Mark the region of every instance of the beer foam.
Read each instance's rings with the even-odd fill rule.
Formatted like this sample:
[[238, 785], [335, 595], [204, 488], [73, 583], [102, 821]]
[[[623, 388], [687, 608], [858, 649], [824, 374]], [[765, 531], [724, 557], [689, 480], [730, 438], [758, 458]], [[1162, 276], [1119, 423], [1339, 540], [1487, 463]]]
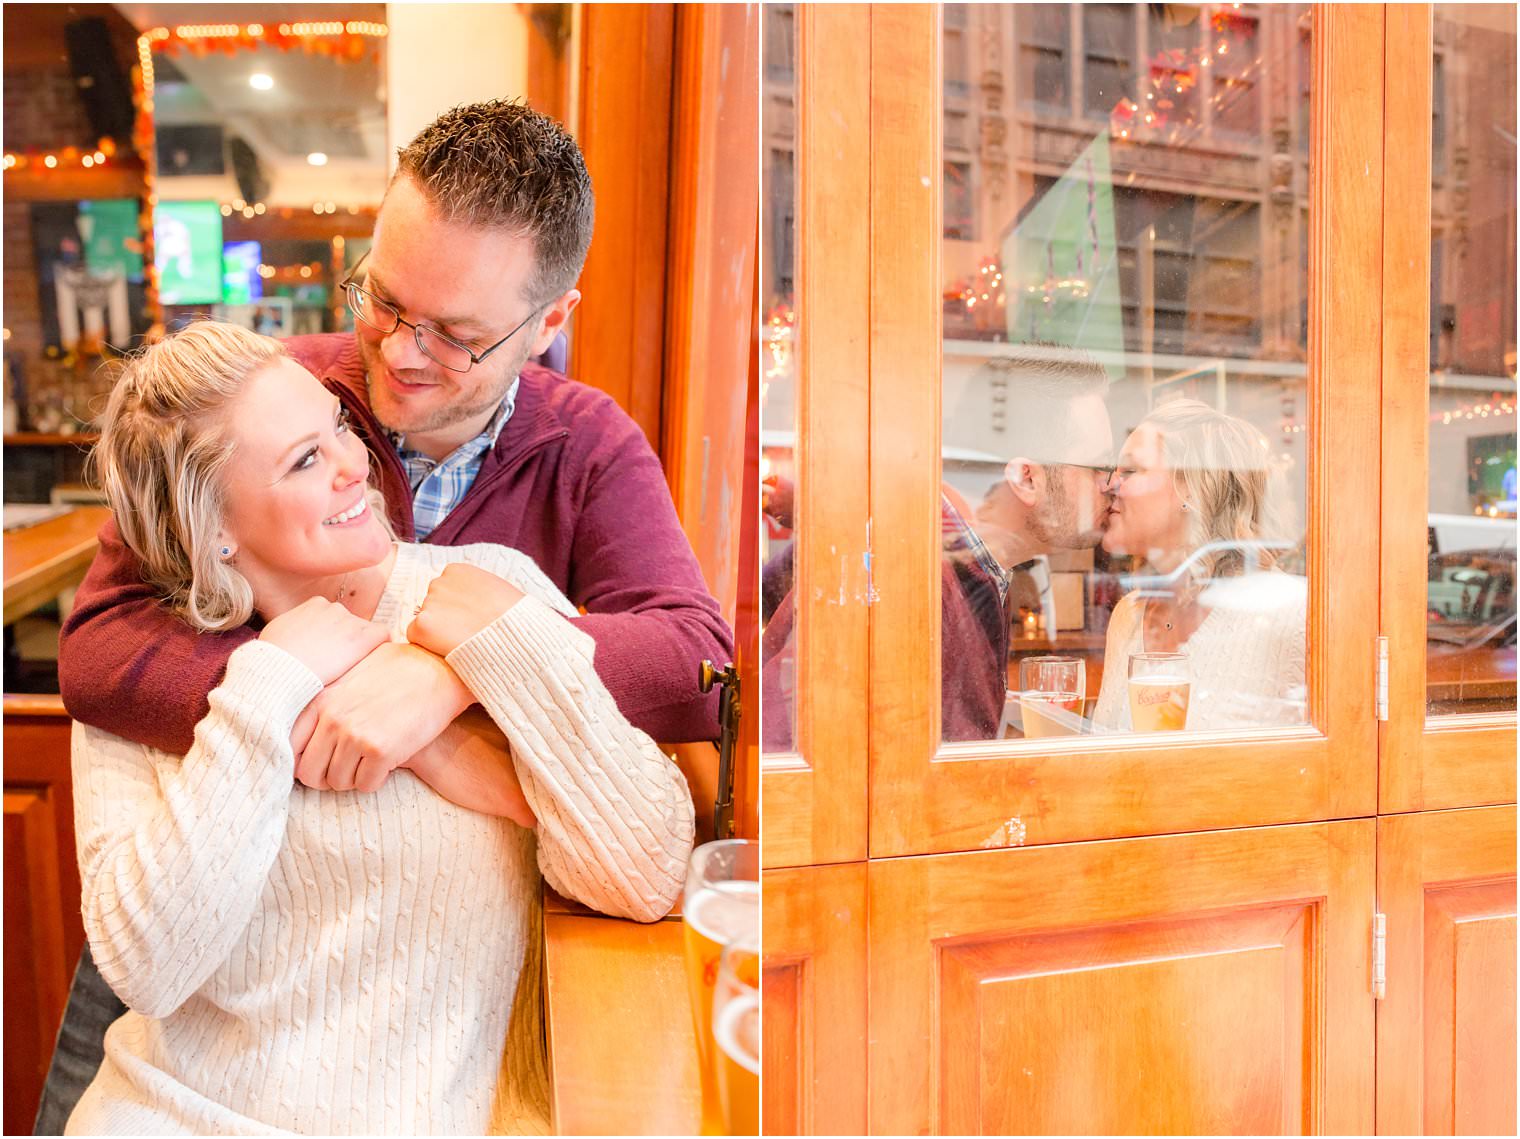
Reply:
[[1132, 685], [1151, 687], [1187, 687], [1190, 683], [1187, 677], [1167, 676], [1151, 674], [1141, 677], [1133, 677], [1128, 681]]
[[687, 903], [683, 911], [683, 918], [694, 930], [718, 945], [725, 945], [740, 939], [757, 937], [759, 929], [760, 884], [754, 881], [736, 880], [709, 884], [700, 889]]
[[732, 1000], [720, 1009], [714, 1025], [714, 1035], [720, 1049], [731, 1059], [752, 1074], [759, 1075], [758, 1038], [759, 1010], [759, 994], [745, 994]]

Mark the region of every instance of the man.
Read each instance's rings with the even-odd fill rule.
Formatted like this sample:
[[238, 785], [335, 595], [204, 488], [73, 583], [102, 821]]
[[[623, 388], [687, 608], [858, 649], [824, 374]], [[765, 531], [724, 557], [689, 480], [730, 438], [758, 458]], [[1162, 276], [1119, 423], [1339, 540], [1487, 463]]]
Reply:
[[[595, 640], [594, 666], [628, 720], [660, 741], [717, 738], [717, 695], [699, 691], [700, 662], [729, 660], [733, 641], [682, 532], [657, 459], [636, 425], [608, 396], [527, 361], [549, 348], [581, 298], [575, 286], [591, 240], [593, 192], [578, 147], [556, 123], [520, 104], [492, 102], [456, 108], [439, 118], [404, 149], [377, 219], [373, 246], [347, 287], [357, 333], [295, 337], [287, 348], [345, 402], [369, 448], [399, 536], [441, 544], [497, 542], [528, 554], [583, 612], [576, 624]], [[232, 651], [256, 634], [251, 629], [200, 636], [165, 612], [110, 524], [59, 646], [62, 695], [72, 717], [152, 746], [184, 753]], [[330, 753], [351, 745], [393, 767], [442, 733], [470, 702], [442, 660], [408, 646], [388, 646], [318, 697], [296, 728], [297, 744]], [[306, 754], [301, 770], [325, 770], [323, 759]], [[49, 1121], [72, 1105], [43, 1103]], [[87, 954], [74, 987], [90, 983]]]
[[[1072, 351], [1065, 360], [1003, 356], [983, 366], [1005, 382], [1012, 414], [1004, 447], [1009, 457], [1001, 478], [974, 512], [950, 487], [941, 494], [942, 542], [942, 738], [949, 742], [995, 738], [1001, 721], [1007, 685], [1010, 612], [1009, 597], [1013, 571], [1054, 550], [1093, 548], [1101, 540], [1108, 502], [1105, 489], [1114, 439], [1105, 401], [1107, 378], [1102, 368]], [[791, 679], [795, 674], [794, 612], [790, 597], [777, 604], [762, 637], [762, 737], [766, 751], [788, 750], [794, 743]], [[789, 582], [790, 548], [775, 559], [766, 572]]]
[[1004, 445], [1010, 456], [999, 479], [970, 516], [942, 494], [942, 514], [946, 520], [942, 580], [942, 738], [948, 742], [997, 738], [1006, 694], [1013, 573], [1058, 550], [1092, 549], [1101, 541], [1108, 506], [1107, 481], [1113, 445], [1112, 429], [1104, 399], [1108, 378], [1099, 366], [1074, 353], [1066, 359], [997, 358], [983, 366], [1004, 381], [1013, 413]]

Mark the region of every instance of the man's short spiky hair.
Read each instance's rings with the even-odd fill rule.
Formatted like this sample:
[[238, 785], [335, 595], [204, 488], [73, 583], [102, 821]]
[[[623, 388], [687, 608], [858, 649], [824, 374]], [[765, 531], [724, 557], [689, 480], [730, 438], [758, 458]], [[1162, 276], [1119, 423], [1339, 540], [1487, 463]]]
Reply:
[[456, 107], [439, 117], [399, 152], [398, 176], [410, 177], [447, 221], [510, 230], [533, 240], [536, 271], [526, 290], [533, 304], [544, 303], [571, 288], [579, 277], [591, 239], [594, 220], [594, 195], [579, 147], [562, 125], [519, 102], [495, 100]]

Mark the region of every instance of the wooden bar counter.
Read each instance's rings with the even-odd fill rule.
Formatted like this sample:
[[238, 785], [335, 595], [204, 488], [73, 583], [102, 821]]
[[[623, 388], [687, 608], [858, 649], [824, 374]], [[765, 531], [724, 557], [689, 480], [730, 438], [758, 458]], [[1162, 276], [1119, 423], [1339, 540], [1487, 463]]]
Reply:
[[100, 506], [74, 507], [65, 514], [31, 526], [4, 532], [4, 623], [8, 625], [31, 612], [81, 581], [98, 547], [98, 531], [109, 514], [108, 508]]
[[553, 1116], [557, 1134], [697, 1135], [701, 1129], [701, 1103], [699, 1068], [684, 965], [683, 926], [678, 912], [648, 925], [598, 915], [549, 893], [545, 905], [545, 995]]

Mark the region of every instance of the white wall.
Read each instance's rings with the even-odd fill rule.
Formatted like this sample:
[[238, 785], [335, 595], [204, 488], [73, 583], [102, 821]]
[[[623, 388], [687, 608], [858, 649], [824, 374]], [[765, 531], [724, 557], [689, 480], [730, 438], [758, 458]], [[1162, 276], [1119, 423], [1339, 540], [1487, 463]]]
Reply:
[[389, 32], [386, 43], [388, 143], [387, 172], [394, 170], [395, 153], [445, 110], [463, 103], [524, 96], [527, 90], [527, 25], [519, 5], [506, 3], [470, 4], [411, 4], [387, 5]]

